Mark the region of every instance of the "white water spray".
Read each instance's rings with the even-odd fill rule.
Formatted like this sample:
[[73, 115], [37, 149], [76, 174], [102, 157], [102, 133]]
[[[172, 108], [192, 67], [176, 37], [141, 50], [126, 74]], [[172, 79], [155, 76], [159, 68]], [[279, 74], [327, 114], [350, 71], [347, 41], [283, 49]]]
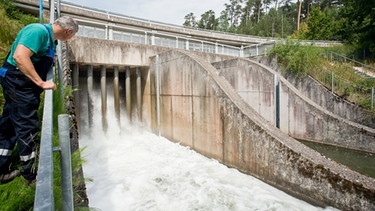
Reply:
[[[101, 122], [100, 97], [96, 95], [94, 101], [93, 125], [90, 129], [83, 125], [81, 132], [80, 145], [87, 148], [83, 151], [83, 156], [87, 161], [84, 165], [84, 176], [93, 180], [86, 184], [90, 208], [105, 211], [131, 211], [135, 210], [156, 211], [188, 211], [192, 210], [205, 211], [238, 211], [269, 210], [284, 211], [299, 210], [304, 211], [337, 210], [331, 207], [325, 208], [316, 207], [290, 196], [283, 192], [253, 177], [241, 173], [235, 169], [229, 168], [212, 159], [203, 156], [190, 149], [153, 134], [143, 128], [130, 125], [122, 112], [121, 117], [121, 126], [119, 126], [114, 113], [113, 99], [108, 95], [108, 129], [106, 133], [103, 132]], [[82, 111], [80, 116], [85, 117]]]

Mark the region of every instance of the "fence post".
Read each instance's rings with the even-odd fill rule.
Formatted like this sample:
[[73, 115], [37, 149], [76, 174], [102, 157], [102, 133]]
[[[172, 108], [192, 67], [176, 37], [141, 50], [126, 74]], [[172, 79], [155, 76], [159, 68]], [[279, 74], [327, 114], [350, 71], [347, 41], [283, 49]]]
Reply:
[[332, 72], [332, 80], [331, 84], [332, 88], [331, 86], [332, 95], [334, 92], [334, 88], [335, 84], [334, 80], [335, 82], [335, 74], [336, 73]]
[[372, 87], [371, 90], [371, 111], [373, 111], [374, 97], [374, 87]]
[[71, 157], [70, 134], [69, 115], [67, 114], [58, 115], [58, 123], [59, 139], [61, 151], [60, 150], [61, 156], [60, 160], [61, 166], [61, 173], [62, 189], [63, 211], [73, 211], [73, 195], [72, 180]]

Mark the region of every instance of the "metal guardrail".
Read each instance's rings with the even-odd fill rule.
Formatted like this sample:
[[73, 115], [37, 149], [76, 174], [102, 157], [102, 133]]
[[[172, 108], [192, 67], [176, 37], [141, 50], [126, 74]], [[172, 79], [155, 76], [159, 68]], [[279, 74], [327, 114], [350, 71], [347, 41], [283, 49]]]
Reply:
[[93, 38], [128, 42], [141, 44], [145, 44], [158, 46], [172, 48], [183, 49], [191, 51], [195, 51], [242, 57], [247, 57], [263, 55], [267, 54], [269, 50], [274, 46], [274, 42], [270, 42], [252, 45], [253, 46], [238, 47], [220, 43], [220, 41], [214, 42], [207, 41], [190, 38], [188, 36], [184, 37], [180, 35], [176, 35], [153, 31], [144, 29], [144, 30], [135, 29], [130, 27], [116, 26], [109, 24], [105, 24], [100, 22], [92, 21], [76, 18], [76, 20], [79, 24], [80, 31], [78, 31], [77, 36]]
[[[53, 130], [53, 90], [46, 90], [45, 93], [43, 115], [43, 123], [41, 133], [40, 150], [38, 168], [38, 175], [36, 184], [36, 188], [34, 206], [34, 210], [37, 211], [53, 210], [54, 205], [53, 192], [53, 148], [52, 144]], [[47, 77], [51, 81], [53, 77], [53, 71], [50, 71]]]
[[[349, 101], [360, 103], [363, 107], [368, 109], [372, 111], [374, 110], [374, 87], [361, 86], [357, 84], [352, 79], [358, 76], [370, 81], [375, 78], [375, 68], [344, 56], [335, 52], [327, 51], [326, 50], [326, 54], [321, 56], [330, 62], [337, 61], [345, 65], [340, 67], [340, 74], [335, 73], [331, 68], [324, 68], [314, 74], [310, 73], [312, 77], [319, 81], [330, 90], [332, 94], [334, 93], [340, 96], [345, 96], [345, 98], [349, 98]], [[347, 75], [344, 77], [339, 75], [341, 74]]]
[[[61, 155], [60, 157], [62, 189], [63, 197], [63, 211], [70, 211], [74, 210], [72, 181], [71, 158], [70, 144], [69, 117], [66, 113], [58, 116], [58, 124], [60, 147], [53, 147], [53, 90], [46, 90], [45, 92], [43, 114], [43, 121], [41, 135], [39, 158], [37, 178], [34, 202], [34, 211], [54, 211], [55, 208], [53, 188], [54, 186], [53, 182], [54, 178], [53, 166], [54, 162], [53, 155], [54, 151], [60, 151]], [[47, 76], [47, 81], [52, 81], [54, 77], [54, 72], [52, 67]], [[54, 19], [54, 10], [51, 10], [50, 22], [52, 23]], [[50, 8], [55, 8], [55, 2], [51, 0], [51, 4]], [[61, 65], [59, 65], [58, 71], [62, 72]], [[61, 54], [61, 50], [60, 48], [57, 54]], [[57, 0], [58, 7], [59, 9], [59, 0]], [[57, 58], [61, 58], [61, 55]]]
[[330, 61], [337, 60], [335, 61], [345, 62], [349, 62], [353, 63], [353, 66], [366, 68], [375, 72], [375, 67], [370, 66], [345, 56], [335, 52], [329, 51], [327, 51], [326, 56], [326, 58]]
[[[42, 123], [40, 146], [39, 158], [36, 187], [34, 205], [34, 211], [43, 211], [48, 210], [53, 211], [54, 207], [53, 180], [53, 115], [53, 90], [46, 90], [44, 98], [43, 119]], [[52, 67], [47, 76], [47, 80], [52, 81], [54, 77], [54, 72]], [[51, 10], [50, 22], [54, 21], [54, 10]], [[40, 12], [43, 12], [43, 5], [40, 5]], [[54, 8], [54, 2], [53, 0], [50, 8]]]

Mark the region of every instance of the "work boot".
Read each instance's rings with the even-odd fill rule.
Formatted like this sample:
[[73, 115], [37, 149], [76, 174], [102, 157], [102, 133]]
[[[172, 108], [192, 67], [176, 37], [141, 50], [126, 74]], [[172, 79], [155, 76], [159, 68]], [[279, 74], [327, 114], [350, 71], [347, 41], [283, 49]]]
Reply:
[[10, 172], [5, 174], [1, 174], [0, 177], [0, 184], [4, 184], [7, 183], [11, 181], [20, 175], [20, 174], [19, 170], [14, 170]]
[[31, 179], [33, 180], [26, 180], [28, 186], [34, 186], [35, 183], [36, 185], [36, 179]]

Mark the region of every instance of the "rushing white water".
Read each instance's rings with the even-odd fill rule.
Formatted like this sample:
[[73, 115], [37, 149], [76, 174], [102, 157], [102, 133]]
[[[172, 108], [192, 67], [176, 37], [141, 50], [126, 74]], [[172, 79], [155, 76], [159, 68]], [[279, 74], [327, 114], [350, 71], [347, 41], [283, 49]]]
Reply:
[[[331, 207], [325, 208], [316, 207], [293, 197], [251, 176], [241, 173], [235, 169], [229, 168], [212, 159], [203, 156], [188, 148], [172, 142], [149, 132], [141, 127], [132, 126], [122, 117], [121, 121], [122, 127], [119, 127], [114, 114], [109, 110], [108, 118], [109, 128], [105, 134], [102, 130], [100, 108], [95, 108], [93, 125], [91, 130], [82, 127], [80, 142], [81, 147], [85, 147], [83, 156], [87, 161], [84, 165], [84, 176], [93, 180], [86, 183], [90, 208], [95, 210], [112, 211], [151, 211], [155, 210], [166, 211], [188, 211], [192, 210], [207, 211], [283, 210], [287, 211], [296, 210], [310, 211], [317, 210], [337, 210]], [[100, 107], [100, 102], [95, 104]]]

